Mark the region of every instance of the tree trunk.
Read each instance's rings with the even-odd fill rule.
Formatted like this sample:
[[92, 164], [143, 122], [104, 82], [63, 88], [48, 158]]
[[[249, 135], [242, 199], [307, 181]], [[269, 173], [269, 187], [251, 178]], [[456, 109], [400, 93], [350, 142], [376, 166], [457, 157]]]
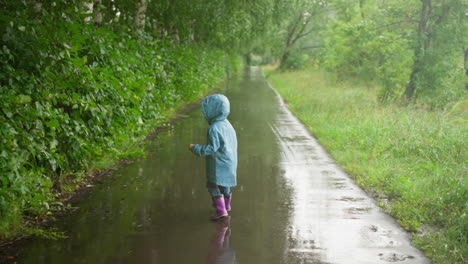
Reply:
[[250, 66], [252, 62], [251, 61], [251, 57], [250, 53], [246, 53], [245, 55], [244, 53], [245, 62], [247, 66]]
[[285, 48], [280, 61], [280, 68], [283, 68], [284, 63], [286, 62], [290, 55], [291, 48], [295, 45], [298, 40], [308, 35], [313, 32], [311, 30], [306, 32], [304, 32], [306, 29], [311, 19], [312, 14], [304, 20], [304, 13], [300, 12], [289, 28], [287, 36], [285, 43]]
[[359, 0], [359, 4], [360, 12], [362, 20], [365, 20], [365, 15], [364, 10], [365, 0]]
[[147, 7], [149, 0], [137, 0], [137, 5], [134, 23], [135, 28], [136, 28], [138, 34], [143, 34], [145, 27], [145, 22]]
[[430, 37], [427, 31], [428, 23], [432, 10], [432, 5], [431, 0], [421, 0], [422, 4], [421, 12], [418, 29], [417, 40], [414, 57], [414, 63], [409, 82], [405, 90], [404, 94], [407, 100], [411, 100], [415, 94], [416, 88], [416, 82], [417, 76], [423, 66], [425, 53], [430, 44]]
[[[464, 50], [464, 64], [465, 74], [467, 78], [468, 76], [468, 50], [466, 47]], [[466, 83], [465, 86], [466, 89], [468, 89], [468, 83]]]
[[86, 18], [85, 16], [84, 21], [86, 23], [92, 23], [90, 22], [94, 19], [92, 17], [94, 4], [91, 0], [91, 2], [87, 2], [83, 3], [85, 11], [84, 10], [84, 14], [86, 14]]
[[288, 60], [290, 53], [289, 51], [285, 51], [282, 56], [280, 62], [280, 68], [283, 68], [285, 64], [284, 63]]
[[196, 29], [196, 20], [192, 20], [191, 26], [190, 27], [189, 40], [191, 43], [195, 43], [196, 41], [195, 35]]
[[412, 99], [414, 95], [416, 88], [416, 77], [419, 71], [419, 70], [416, 66], [416, 64], [421, 64], [416, 62], [415, 61], [415, 66], [414, 66], [410, 76], [410, 80], [406, 88], [405, 92], [405, 96], [408, 101]]
[[93, 16], [94, 24], [98, 26], [101, 26], [103, 21], [103, 17], [101, 9], [102, 4], [102, 0], [94, 0], [93, 7]]

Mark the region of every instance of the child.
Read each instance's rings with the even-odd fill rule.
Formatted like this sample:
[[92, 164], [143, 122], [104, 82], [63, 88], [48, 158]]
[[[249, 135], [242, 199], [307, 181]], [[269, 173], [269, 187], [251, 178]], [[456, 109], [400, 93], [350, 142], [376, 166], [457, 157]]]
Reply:
[[214, 220], [228, 215], [227, 211], [231, 209], [230, 205], [232, 197], [230, 187], [236, 186], [237, 152], [237, 143], [236, 132], [227, 118], [230, 112], [230, 103], [226, 96], [219, 94], [215, 94], [205, 98], [201, 103], [201, 110], [205, 118], [209, 122], [208, 137], [208, 142], [206, 145], [190, 144], [189, 149], [196, 155], [206, 157], [206, 165], [207, 187], [213, 201], [213, 205], [216, 209], [216, 213], [210, 218]]

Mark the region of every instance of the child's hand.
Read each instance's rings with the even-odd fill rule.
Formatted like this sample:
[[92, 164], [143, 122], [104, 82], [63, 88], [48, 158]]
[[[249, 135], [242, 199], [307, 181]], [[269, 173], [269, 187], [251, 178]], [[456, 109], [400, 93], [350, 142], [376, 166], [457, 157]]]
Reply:
[[192, 151], [192, 149], [194, 145], [195, 144], [189, 144], [189, 151]]

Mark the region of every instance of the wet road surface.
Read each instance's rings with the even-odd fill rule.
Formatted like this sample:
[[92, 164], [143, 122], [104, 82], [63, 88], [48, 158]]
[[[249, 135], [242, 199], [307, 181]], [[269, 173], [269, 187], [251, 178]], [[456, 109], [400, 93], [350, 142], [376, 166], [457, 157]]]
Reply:
[[102, 184], [94, 186], [86, 200], [76, 205], [80, 208], [57, 224], [69, 237], [58, 241], [36, 239], [27, 244], [18, 263], [213, 263], [347, 263], [430, 263], [419, 251], [412, 247], [406, 234], [391, 217], [385, 215], [365, 193], [334, 163], [294, 116], [285, 108], [258, 68], [251, 68], [223, 85], [222, 92], [231, 100], [231, 114], [229, 118], [238, 134], [239, 150], [238, 186], [233, 189], [232, 209], [230, 217], [218, 222], [208, 221], [212, 211], [210, 198], [205, 188], [204, 160], [191, 154], [187, 149], [188, 143], [205, 143], [208, 126], [198, 108], [159, 135], [148, 145], [148, 157], [118, 170]]

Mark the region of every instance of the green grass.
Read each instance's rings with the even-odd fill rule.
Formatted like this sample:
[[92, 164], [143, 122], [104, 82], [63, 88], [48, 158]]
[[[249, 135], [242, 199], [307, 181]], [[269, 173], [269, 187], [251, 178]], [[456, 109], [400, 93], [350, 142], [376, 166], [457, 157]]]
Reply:
[[330, 75], [315, 69], [309, 69], [293, 72], [277, 72], [270, 66], [264, 68], [270, 81], [288, 103], [288, 107], [303, 122], [337, 162], [368, 192], [374, 194], [381, 206], [398, 220], [405, 229], [411, 232], [413, 241], [435, 263], [465, 263], [468, 259], [468, 221], [467, 210], [468, 196], [467, 157], [466, 152], [468, 130], [466, 106], [462, 111], [430, 111], [421, 106], [406, 106], [395, 103], [382, 104], [377, 101], [377, 88], [354, 83], [336, 83]]

